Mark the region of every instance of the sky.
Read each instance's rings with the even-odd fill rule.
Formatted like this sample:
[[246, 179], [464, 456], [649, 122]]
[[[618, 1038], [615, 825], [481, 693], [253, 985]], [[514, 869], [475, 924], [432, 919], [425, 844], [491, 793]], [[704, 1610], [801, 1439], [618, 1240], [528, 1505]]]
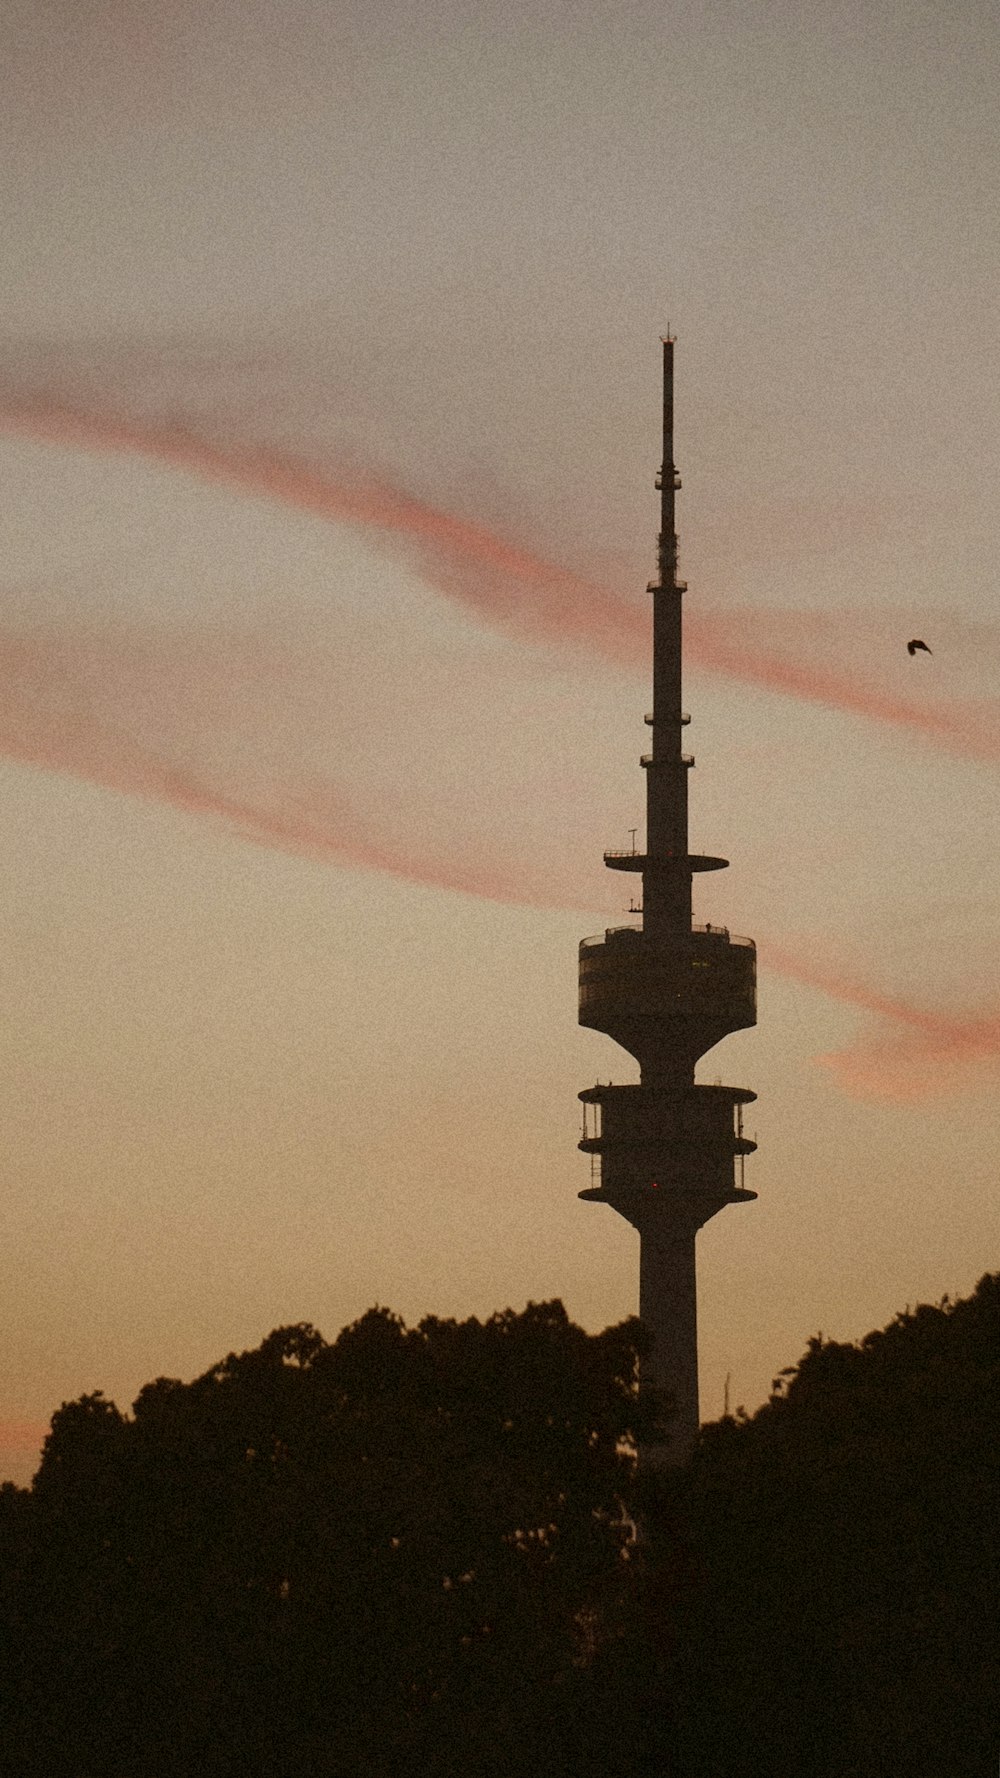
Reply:
[[0, 28], [0, 223], [0, 851], [3, 857], [0, 1473], [26, 1481], [58, 1403], [100, 1389], [125, 1407], [153, 1376], [190, 1377], [284, 1323], [311, 1321], [329, 1338], [377, 1301], [405, 1316], [472, 1315], [558, 1296], [593, 1331], [636, 1310], [637, 1236], [606, 1207], [581, 1204], [580, 1088], [634, 1075], [630, 1058], [576, 1023], [576, 945], [627, 914], [627, 893], [600, 858], [641, 825], [658, 456], [659, 335], [676, 332], [676, 423], [694, 849], [724, 854], [732, 868], [696, 883], [696, 914], [758, 941], [759, 1024], [708, 1053], [698, 1077], [752, 1088], [752, 1206], [726, 1210], [699, 1235], [702, 1416], [756, 1404], [813, 1333], [855, 1339], [908, 1305], [967, 1292], [998, 1260], [995, 1190], [1000, 1059], [996, 332], [1000, 9], [993, 3], [651, 4], [246, 0], [11, 0]]

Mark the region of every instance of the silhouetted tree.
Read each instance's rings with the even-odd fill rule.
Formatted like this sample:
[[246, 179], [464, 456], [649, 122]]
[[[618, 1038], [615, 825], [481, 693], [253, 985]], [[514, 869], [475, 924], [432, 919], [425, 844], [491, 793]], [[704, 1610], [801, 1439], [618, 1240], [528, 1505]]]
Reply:
[[698, 1582], [674, 1595], [673, 1635], [685, 1778], [899, 1778], [996, 1778], [1000, 1742], [1000, 1276], [982, 1279], [972, 1299], [909, 1311], [856, 1346], [813, 1339], [802, 1362], [778, 1379], [771, 1400], [751, 1419], [724, 1420], [706, 1429], [689, 1471], [664, 1490], [653, 1518], [667, 1541], [661, 1556], [676, 1578], [678, 1532]]
[[413, 1330], [376, 1308], [328, 1345], [308, 1326], [282, 1329], [188, 1385], [161, 1379], [142, 1391], [129, 1418], [96, 1394], [59, 1409], [33, 1490], [0, 1489], [0, 1773], [12, 1778], [501, 1778], [939, 1778], [995, 1778], [1000, 1667], [1000, 1279], [989, 1277], [968, 1301], [908, 1312], [855, 1347], [816, 1339], [759, 1412], [709, 1426], [685, 1471], [636, 1479], [630, 1451], [654, 1415], [636, 1401], [636, 1366], [645, 1338], [634, 1321], [588, 1337], [553, 1303], [466, 1323], [429, 1319]]
[[411, 1331], [385, 1310], [372, 1310], [329, 1346], [308, 1326], [278, 1329], [255, 1351], [230, 1357], [188, 1386], [162, 1378], [141, 1391], [130, 1419], [96, 1395], [57, 1412], [30, 1499], [14, 1491], [3, 1520], [4, 1550], [15, 1546], [3, 1632], [8, 1696], [7, 1771], [64, 1778], [166, 1778], [261, 1772], [277, 1778], [393, 1778], [532, 1773], [633, 1774], [659, 1761], [665, 1730], [630, 1593], [635, 1584], [628, 1563], [633, 1442], [640, 1427], [635, 1375], [642, 1334], [635, 1322], [589, 1337], [553, 1302], [466, 1323], [429, 1319]]

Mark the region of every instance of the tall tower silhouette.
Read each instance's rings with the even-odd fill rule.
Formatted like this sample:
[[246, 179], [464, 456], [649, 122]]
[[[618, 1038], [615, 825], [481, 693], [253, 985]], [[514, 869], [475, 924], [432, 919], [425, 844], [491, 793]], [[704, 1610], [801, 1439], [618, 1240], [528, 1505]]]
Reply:
[[663, 339], [663, 460], [655, 483], [662, 493], [657, 578], [648, 587], [653, 599], [653, 709], [646, 717], [653, 748], [640, 762], [646, 771], [646, 850], [604, 853], [608, 868], [642, 875], [642, 926], [615, 927], [581, 943], [579, 959], [579, 1022], [609, 1035], [639, 1062], [640, 1084], [592, 1086], [579, 1095], [584, 1105], [583, 1150], [600, 1159], [600, 1184], [578, 1194], [584, 1199], [608, 1204], [637, 1228], [640, 1238], [640, 1314], [654, 1340], [642, 1378], [668, 1390], [677, 1410], [665, 1443], [645, 1448], [642, 1460], [651, 1465], [685, 1461], [699, 1426], [695, 1241], [698, 1229], [727, 1204], [752, 1201], [757, 1195], [743, 1188], [743, 1157], [757, 1146], [742, 1135], [742, 1110], [757, 1095], [745, 1088], [694, 1084], [695, 1062], [725, 1035], [756, 1024], [756, 959], [754, 943], [717, 926], [692, 926], [692, 878], [695, 873], [725, 868], [727, 860], [688, 852], [688, 773], [695, 760], [682, 751], [682, 731], [690, 719], [682, 710], [682, 600], [687, 584], [678, 579], [674, 497], [681, 484], [673, 458], [673, 337]]

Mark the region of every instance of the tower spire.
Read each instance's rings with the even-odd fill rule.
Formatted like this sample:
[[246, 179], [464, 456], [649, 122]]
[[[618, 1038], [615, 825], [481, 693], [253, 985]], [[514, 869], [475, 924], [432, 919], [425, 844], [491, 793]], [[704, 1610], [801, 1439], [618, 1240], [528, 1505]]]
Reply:
[[647, 771], [647, 856], [643, 894], [647, 930], [661, 937], [671, 936], [682, 943], [691, 925], [690, 872], [688, 868], [688, 807], [687, 772], [694, 761], [682, 752], [681, 731], [687, 720], [682, 711], [682, 595], [686, 588], [677, 576], [678, 551], [674, 500], [681, 483], [673, 456], [673, 337], [663, 337], [663, 456], [656, 480], [661, 497], [657, 579], [648, 586], [653, 598], [653, 709], [648, 720], [652, 728], [652, 751], [641, 760]]
[[658, 565], [661, 584], [672, 584], [676, 570], [675, 491], [680, 485], [673, 459], [673, 348], [675, 341], [668, 328], [667, 334], [662, 336], [663, 358], [663, 381], [662, 404], [663, 438], [662, 461], [656, 484], [661, 491], [661, 517], [658, 556]]
[[[652, 750], [641, 759], [647, 774], [647, 836], [645, 852], [605, 852], [608, 868], [643, 873], [643, 925], [608, 929], [580, 946], [580, 1022], [609, 1035], [639, 1062], [640, 1083], [592, 1087], [579, 1095], [585, 1106], [582, 1148], [600, 1160], [601, 1183], [579, 1196], [612, 1205], [640, 1233], [640, 1314], [654, 1337], [642, 1381], [666, 1390], [677, 1409], [666, 1441], [642, 1453], [647, 1463], [684, 1461], [698, 1433], [695, 1237], [699, 1227], [728, 1203], [751, 1201], [756, 1195], [742, 1186], [742, 1158], [756, 1146], [742, 1135], [742, 1108], [757, 1096], [748, 1089], [694, 1084], [696, 1060], [727, 1034], [756, 1023], [755, 946], [719, 927], [692, 927], [692, 878], [701, 871], [725, 868], [726, 859], [690, 853], [688, 841], [688, 774], [695, 761], [682, 751], [682, 612], [685, 583], [678, 579], [675, 497], [681, 485], [673, 457], [673, 337], [663, 337], [663, 458], [656, 481], [661, 494], [657, 579], [648, 586], [653, 599], [653, 669]], [[739, 1187], [733, 1175], [737, 1159], [741, 1169]]]

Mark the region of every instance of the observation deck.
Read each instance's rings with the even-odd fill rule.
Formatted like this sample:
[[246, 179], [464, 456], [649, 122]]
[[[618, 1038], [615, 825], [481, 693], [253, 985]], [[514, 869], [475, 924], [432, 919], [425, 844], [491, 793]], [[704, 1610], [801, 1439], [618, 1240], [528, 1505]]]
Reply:
[[660, 1051], [669, 1045], [686, 1068], [728, 1034], [756, 1024], [756, 951], [752, 940], [732, 935], [726, 928], [708, 925], [692, 927], [687, 944], [653, 939], [639, 927], [619, 927], [583, 940], [579, 948], [579, 1023], [610, 1036], [646, 1065], [658, 1070]]
[[728, 868], [729, 860], [711, 855], [683, 853], [665, 853], [650, 855], [628, 850], [604, 851], [603, 860], [606, 868], [629, 872], [651, 872], [664, 874], [689, 872], [696, 873]]
[[585, 1200], [608, 1203], [639, 1227], [651, 1217], [677, 1212], [700, 1226], [726, 1204], [753, 1201], [757, 1195], [742, 1186], [734, 1183], [734, 1164], [756, 1150], [756, 1143], [743, 1134], [743, 1107], [757, 1098], [749, 1089], [719, 1085], [691, 1085], [675, 1089], [611, 1084], [594, 1086], [578, 1094], [584, 1106], [584, 1133], [578, 1147], [588, 1154], [600, 1157], [601, 1184], [578, 1194]]

